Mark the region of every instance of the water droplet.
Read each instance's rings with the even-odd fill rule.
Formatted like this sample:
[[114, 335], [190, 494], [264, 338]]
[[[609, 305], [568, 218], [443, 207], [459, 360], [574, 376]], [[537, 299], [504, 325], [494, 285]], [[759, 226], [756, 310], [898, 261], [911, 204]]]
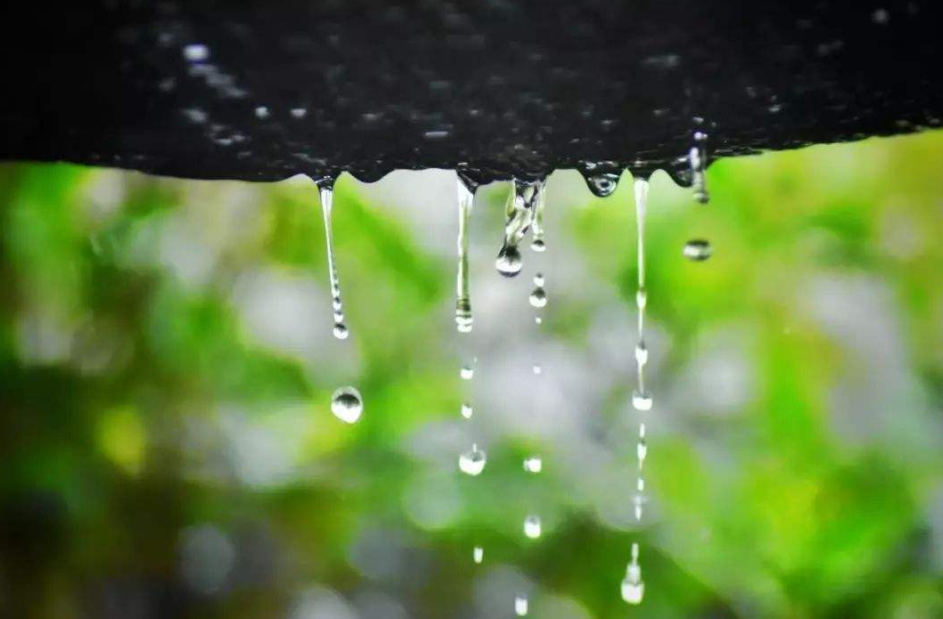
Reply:
[[472, 418], [473, 414], [473, 409], [471, 405], [466, 403], [467, 404], [462, 404], [461, 409], [461, 414], [463, 418], [468, 419]]
[[457, 296], [455, 318], [458, 331], [462, 333], [471, 332], [473, 327], [473, 318], [470, 294], [470, 279], [468, 245], [468, 225], [474, 199], [474, 191], [468, 187], [459, 176], [456, 182], [457, 189], [459, 225], [457, 244], [458, 256], [458, 264], [456, 284]]
[[193, 62], [201, 62], [207, 60], [209, 57], [209, 50], [207, 46], [202, 44], [191, 44], [185, 46], [183, 49], [183, 54], [186, 60]]
[[479, 546], [475, 546], [473, 550], [473, 559], [475, 564], [482, 564], [484, 556], [484, 551], [483, 547]]
[[474, 368], [470, 365], [466, 365], [461, 367], [460, 372], [460, 377], [465, 380], [471, 380], [474, 376]]
[[543, 321], [542, 317], [538, 316], [535, 317], [535, 322], [537, 325], [541, 325], [543, 322]]
[[504, 245], [501, 250], [496, 261], [496, 268], [504, 277], [513, 277], [519, 274], [522, 268], [522, 258], [519, 250], [515, 247]]
[[331, 408], [333, 414], [339, 419], [349, 424], [356, 423], [361, 417], [363, 410], [363, 403], [361, 395], [357, 389], [350, 386], [337, 389], [332, 395]]
[[638, 365], [643, 366], [647, 364], [649, 356], [649, 353], [646, 345], [644, 341], [640, 341], [636, 346], [635, 351], [635, 357]]
[[270, 113], [269, 109], [265, 106], [259, 106], [255, 108], [255, 116], [259, 119], [265, 119], [269, 117]]
[[528, 615], [529, 605], [528, 598], [522, 595], [518, 595], [515, 600], [515, 612], [516, 616], [522, 617]]
[[307, 114], [307, 109], [301, 107], [291, 108], [290, 112], [291, 116], [296, 119], [300, 119], [304, 118]]
[[547, 302], [547, 298], [545, 290], [541, 287], [536, 287], [531, 293], [529, 299], [530, 305], [535, 308], [542, 308], [546, 306]]
[[712, 247], [707, 240], [697, 239], [693, 239], [686, 243], [683, 250], [683, 256], [692, 261], [704, 261], [711, 257], [712, 253]]
[[882, 25], [887, 24], [890, 18], [889, 12], [886, 9], [880, 8], [875, 10], [872, 14], [872, 22], [878, 25]]
[[533, 367], [533, 373], [536, 375], [540, 375], [542, 372], [542, 368], [540, 365], [536, 364]]
[[525, 536], [530, 539], [537, 539], [541, 537], [542, 533], [542, 526], [540, 517], [536, 515], [530, 515], [525, 518], [523, 528]]
[[342, 340], [347, 339], [349, 335], [349, 331], [346, 325], [342, 322], [335, 322], [333, 329], [333, 333], [336, 338]]
[[537, 456], [532, 456], [525, 459], [523, 463], [523, 467], [526, 472], [534, 474], [540, 473], [542, 470], [542, 459]]
[[632, 403], [634, 408], [639, 411], [647, 411], [651, 410], [653, 403], [653, 398], [649, 392], [636, 389], [633, 393], [632, 398]]
[[707, 151], [706, 150], [707, 134], [701, 131], [695, 131], [693, 135], [694, 141], [694, 145], [690, 148], [688, 157], [690, 166], [692, 183], [695, 200], [705, 205], [709, 200], [709, 195], [706, 184]]
[[536, 252], [540, 253], [546, 251], [546, 246], [544, 238], [545, 232], [543, 221], [544, 221], [545, 199], [545, 181], [541, 180], [536, 183], [534, 195], [532, 199], [533, 204], [532, 235], [531, 249]]
[[335, 258], [333, 239], [332, 224], [333, 179], [323, 179], [318, 185], [320, 195], [326, 242], [328, 267], [332, 300], [332, 306], [334, 317], [334, 325], [333, 332], [335, 337], [339, 339], [346, 339], [350, 333], [344, 322], [343, 304], [341, 298], [339, 280]]
[[460, 470], [464, 473], [471, 476], [478, 476], [484, 469], [487, 462], [487, 457], [485, 452], [477, 447], [477, 445], [473, 445], [470, 450], [460, 455], [458, 463]]
[[645, 288], [641, 288], [637, 291], [636, 298], [636, 302], [637, 306], [640, 310], [644, 310], [647, 306], [647, 292]]
[[617, 188], [620, 177], [619, 173], [612, 172], [593, 175], [586, 178], [587, 183], [592, 193], [596, 196], [602, 198], [610, 196]]
[[531, 247], [532, 250], [539, 253], [546, 251], [546, 246], [545, 241], [541, 239], [536, 238], [532, 240]]
[[534, 285], [538, 287], [544, 286], [545, 282], [545, 276], [541, 273], [536, 273], [533, 279]]

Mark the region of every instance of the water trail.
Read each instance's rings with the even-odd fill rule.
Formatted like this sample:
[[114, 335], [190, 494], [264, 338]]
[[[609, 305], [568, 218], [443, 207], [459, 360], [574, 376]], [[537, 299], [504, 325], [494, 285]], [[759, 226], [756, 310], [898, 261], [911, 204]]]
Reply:
[[704, 204], [708, 203], [710, 199], [706, 183], [707, 152], [706, 145], [708, 137], [707, 133], [700, 130], [695, 130], [693, 134], [693, 144], [690, 149], [688, 157], [691, 171], [691, 176], [694, 193], [694, 197], [697, 202]]
[[641, 568], [639, 564], [639, 545], [633, 542], [632, 549], [631, 560], [627, 567], [626, 575], [621, 585], [621, 593], [623, 598], [627, 603], [635, 605], [639, 604], [643, 600], [644, 594], [644, 582], [642, 581]]
[[328, 177], [317, 183], [320, 195], [325, 231], [328, 264], [334, 321], [333, 334], [339, 339], [346, 339], [349, 334], [344, 315], [334, 249], [332, 225], [333, 179]]
[[534, 218], [535, 204], [538, 200], [542, 191], [543, 181], [525, 182], [514, 178], [506, 207], [506, 220], [503, 244], [496, 260], [496, 269], [503, 275], [507, 277], [513, 277], [519, 274], [522, 268], [522, 259], [519, 248], [519, 243], [530, 227]]
[[455, 318], [458, 331], [464, 333], [472, 332], [473, 318], [469, 286], [468, 228], [469, 220], [473, 205], [475, 191], [468, 186], [459, 176], [457, 180], [459, 227], [457, 244], [458, 256], [458, 267], [456, 289], [457, 294]]
[[645, 315], [647, 303], [647, 293], [645, 277], [645, 221], [647, 206], [647, 199], [649, 186], [647, 180], [637, 179], [634, 186], [637, 223], [637, 243], [638, 287], [636, 297], [638, 312], [638, 322], [637, 326], [638, 342], [636, 348], [637, 371], [638, 387], [633, 393], [633, 405], [636, 410], [647, 411], [651, 409], [653, 402], [652, 397], [645, 387], [645, 368], [648, 357], [648, 352], [644, 337]]
[[701, 239], [692, 239], [687, 242], [683, 249], [683, 256], [692, 261], [704, 261], [711, 257], [713, 251], [709, 241]]
[[543, 223], [545, 206], [545, 192], [546, 180], [542, 179], [537, 182], [535, 190], [533, 214], [531, 250], [539, 253], [546, 251], [546, 246], [544, 236], [545, 232]]

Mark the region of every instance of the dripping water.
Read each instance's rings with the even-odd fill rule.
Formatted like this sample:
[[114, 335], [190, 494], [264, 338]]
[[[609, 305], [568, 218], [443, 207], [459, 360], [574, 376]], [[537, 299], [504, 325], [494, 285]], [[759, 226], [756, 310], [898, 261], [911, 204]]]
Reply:
[[333, 179], [326, 179], [318, 183], [325, 230], [327, 254], [334, 322], [333, 333], [337, 339], [346, 339], [349, 334], [345, 321], [334, 249], [332, 225]]
[[469, 285], [468, 229], [470, 215], [472, 210], [474, 198], [474, 190], [469, 188], [459, 176], [457, 183], [459, 227], [457, 245], [458, 254], [457, 293], [455, 319], [458, 331], [464, 333], [471, 332], [473, 325], [473, 318]]
[[546, 306], [547, 302], [546, 292], [544, 288], [545, 279], [542, 273], [538, 273], [534, 276], [533, 281], [535, 286], [530, 295], [529, 302], [531, 306], [538, 309]]
[[496, 260], [496, 269], [503, 275], [507, 277], [513, 277], [519, 274], [522, 268], [522, 258], [520, 253], [519, 244], [521, 240], [531, 226], [534, 218], [535, 204], [540, 201], [540, 195], [543, 190], [544, 181], [525, 182], [514, 178], [505, 209], [506, 219], [503, 243]]
[[639, 547], [638, 543], [632, 543], [631, 560], [627, 566], [626, 575], [621, 584], [621, 593], [623, 598], [627, 603], [635, 605], [640, 604], [644, 596], [644, 582], [642, 581], [641, 570], [639, 563]]
[[645, 385], [645, 368], [647, 364], [648, 354], [644, 336], [645, 314], [647, 303], [647, 293], [645, 277], [645, 247], [644, 238], [648, 191], [649, 187], [647, 180], [637, 179], [634, 186], [637, 223], [637, 253], [638, 287], [636, 297], [636, 301], [638, 312], [636, 358], [637, 362], [637, 375], [638, 387], [633, 393], [632, 401], [635, 409], [641, 411], [647, 411], [652, 408], [653, 400]]
[[688, 157], [691, 171], [691, 177], [695, 200], [700, 203], [705, 204], [710, 200], [706, 182], [707, 155], [706, 144], [708, 136], [704, 131], [696, 130], [693, 134], [693, 144], [690, 149]]

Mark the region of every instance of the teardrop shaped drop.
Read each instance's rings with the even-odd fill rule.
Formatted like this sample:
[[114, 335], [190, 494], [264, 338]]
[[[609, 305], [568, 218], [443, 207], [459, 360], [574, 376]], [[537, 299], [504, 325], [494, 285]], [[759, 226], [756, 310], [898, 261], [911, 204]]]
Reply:
[[515, 277], [522, 271], [522, 258], [520, 252], [516, 246], [512, 246], [504, 245], [500, 251], [495, 263], [497, 269], [500, 274], [506, 277]]
[[485, 452], [477, 447], [477, 445], [473, 445], [472, 449], [460, 455], [458, 464], [461, 471], [466, 474], [472, 476], [478, 476], [484, 469], [487, 462], [487, 457]]
[[712, 253], [712, 247], [707, 240], [699, 239], [692, 239], [686, 243], [683, 249], [683, 256], [692, 261], [704, 261], [711, 257]]
[[361, 417], [363, 410], [363, 403], [361, 395], [357, 389], [351, 386], [348, 386], [337, 389], [332, 395], [331, 408], [332, 412], [337, 418], [346, 423], [351, 424], [356, 423]]
[[536, 287], [531, 293], [529, 297], [529, 302], [532, 307], [537, 308], [544, 308], [547, 304], [547, 300], [546, 291], [541, 287]]
[[537, 539], [541, 537], [542, 533], [542, 526], [540, 517], [536, 515], [530, 515], [525, 518], [523, 528], [525, 536], [530, 539]]
[[333, 329], [333, 334], [337, 339], [342, 340], [347, 339], [349, 335], [349, 331], [346, 325], [342, 322], [335, 322]]
[[617, 173], [611, 172], [598, 174], [586, 177], [586, 182], [592, 193], [596, 196], [602, 198], [610, 196], [617, 188], [620, 177]]

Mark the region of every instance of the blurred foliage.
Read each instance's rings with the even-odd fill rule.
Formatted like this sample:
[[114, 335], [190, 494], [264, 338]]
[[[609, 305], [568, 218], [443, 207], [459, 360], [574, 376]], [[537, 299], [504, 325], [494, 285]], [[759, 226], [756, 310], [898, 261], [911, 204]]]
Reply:
[[[652, 371], [656, 396], [648, 469], [653, 515], [641, 525], [604, 514], [614, 502], [628, 506], [635, 473], [631, 406], [635, 247], [630, 175], [608, 200], [593, 198], [573, 173], [556, 173], [551, 180], [550, 252], [568, 257], [550, 269], [546, 335], [568, 358], [611, 376], [575, 416], [580, 438], [494, 422], [485, 475], [462, 480], [454, 467], [454, 443], [468, 440], [457, 415], [465, 388], [457, 376], [463, 348], [450, 326], [455, 260], [424, 241], [436, 234], [346, 176], [337, 183], [335, 238], [352, 340], [332, 340], [324, 240], [316, 189], [308, 182], [288, 181], [273, 185], [185, 181], [64, 165], [8, 164], [0, 168], [0, 612], [10, 617], [420, 617], [495, 617], [487, 600], [503, 587], [533, 590], [532, 615], [557, 619], [633, 617], [941, 617], [943, 601], [943, 133], [926, 134], [720, 161], [710, 168], [711, 205], [700, 208], [662, 173], [653, 176], [648, 234], [650, 312], [656, 332]], [[496, 251], [506, 183], [479, 191], [473, 235]], [[490, 254], [476, 260], [473, 276], [478, 335], [500, 313]], [[641, 540], [647, 600], [638, 608], [625, 606], [618, 593], [631, 541]], [[330, 393], [347, 382], [358, 386], [367, 401], [363, 421], [348, 427], [330, 415]], [[548, 533], [536, 544], [521, 539], [520, 523], [528, 505], [541, 505]], [[710, 238], [716, 255], [703, 265], [680, 258], [688, 238]], [[535, 448], [545, 455], [545, 473], [524, 480], [520, 459]], [[480, 348], [530, 345], [510, 326]], [[514, 385], [491, 378], [483, 382], [493, 400], [515, 400]], [[478, 542], [487, 549], [484, 566], [472, 566], [469, 549]], [[454, 220], [453, 192], [443, 192], [442, 214]], [[611, 345], [623, 364], [611, 368], [600, 350]], [[511, 358], [503, 347], [487, 363]], [[602, 341], [589, 335], [602, 319]]]

